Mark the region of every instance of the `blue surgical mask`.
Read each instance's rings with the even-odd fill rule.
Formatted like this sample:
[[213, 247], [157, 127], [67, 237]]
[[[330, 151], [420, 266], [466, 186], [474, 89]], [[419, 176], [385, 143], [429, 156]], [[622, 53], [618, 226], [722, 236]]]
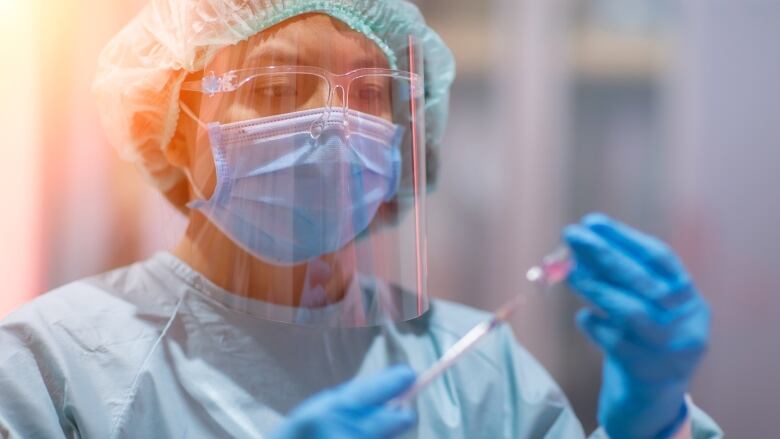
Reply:
[[354, 111], [316, 109], [227, 124], [212, 123], [207, 126], [217, 174], [216, 188], [210, 199], [193, 201], [187, 206], [198, 210], [237, 244], [256, 257], [274, 264], [289, 265], [300, 263], [341, 249], [369, 226], [381, 204], [395, 197], [401, 176], [401, 156], [399, 146], [403, 137], [403, 128], [374, 116]]

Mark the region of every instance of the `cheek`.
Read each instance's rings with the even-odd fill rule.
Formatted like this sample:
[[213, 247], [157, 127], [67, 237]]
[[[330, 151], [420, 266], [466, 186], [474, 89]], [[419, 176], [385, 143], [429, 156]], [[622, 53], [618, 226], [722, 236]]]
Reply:
[[380, 117], [391, 123], [394, 123], [392, 112], [392, 110], [388, 108], [387, 110], [382, 112], [379, 116]]
[[[205, 128], [198, 126], [195, 138], [190, 141], [189, 151], [191, 159], [190, 164], [190, 170], [196, 197], [208, 199], [213, 195], [217, 181], [216, 168], [210, 140]], [[262, 116], [252, 107], [223, 99], [221, 100], [214, 99], [210, 101], [206, 100], [201, 107], [201, 116], [207, 123], [215, 121], [222, 123], [227, 123], [257, 118]], [[216, 118], [213, 114], [221, 114], [221, 118]]]
[[249, 103], [233, 103], [224, 111], [223, 116], [220, 121], [222, 123], [228, 123], [244, 121], [267, 116], [260, 108]]
[[199, 128], [195, 144], [191, 149], [191, 155], [192, 159], [190, 167], [193, 181], [192, 182], [196, 190], [196, 194], [200, 193], [200, 195], [207, 199], [211, 197], [214, 191], [216, 184], [216, 171], [214, 159], [209, 138], [205, 130]]

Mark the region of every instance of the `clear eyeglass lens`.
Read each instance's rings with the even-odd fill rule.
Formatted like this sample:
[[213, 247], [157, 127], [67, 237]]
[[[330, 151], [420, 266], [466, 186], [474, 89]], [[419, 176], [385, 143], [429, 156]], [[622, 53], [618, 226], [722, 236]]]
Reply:
[[274, 115], [303, 110], [328, 106], [339, 108], [345, 106], [349, 109], [392, 120], [394, 103], [405, 103], [409, 101], [412, 88], [410, 80], [386, 75], [367, 75], [356, 78], [349, 83], [347, 90], [331, 90], [331, 86], [325, 78], [319, 75], [304, 73], [263, 73], [242, 75], [233, 79], [230, 96], [224, 96], [236, 103], [250, 107], [262, 115]]
[[236, 99], [264, 115], [273, 115], [326, 106], [328, 102], [329, 84], [324, 78], [313, 74], [293, 73], [274, 73], [251, 76], [241, 81], [236, 93]]
[[380, 117], [389, 118], [392, 116], [392, 109], [394, 86], [395, 81], [391, 78], [386, 76], [373, 75], [356, 78], [350, 85], [349, 90], [348, 107], [350, 109]]

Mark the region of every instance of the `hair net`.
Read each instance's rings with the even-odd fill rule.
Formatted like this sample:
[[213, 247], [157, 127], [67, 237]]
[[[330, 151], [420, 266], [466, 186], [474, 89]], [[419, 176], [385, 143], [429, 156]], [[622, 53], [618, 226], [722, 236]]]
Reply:
[[144, 175], [181, 209], [186, 200], [180, 195], [186, 192], [186, 180], [183, 173], [166, 159], [165, 151], [174, 136], [179, 118], [179, 96], [181, 85], [188, 74], [202, 69], [218, 49], [242, 41], [263, 30], [294, 16], [312, 12], [320, 12], [338, 19], [373, 41], [385, 52], [392, 68], [409, 35], [415, 35], [421, 43], [424, 53], [426, 140], [431, 156], [428, 163], [430, 181], [434, 181], [437, 153], [447, 118], [449, 91], [455, 69], [452, 54], [436, 33], [426, 25], [418, 9], [406, 0], [153, 0], [117, 35], [109, 42], [100, 55], [94, 87], [99, 111], [110, 141], [125, 159], [136, 163]]

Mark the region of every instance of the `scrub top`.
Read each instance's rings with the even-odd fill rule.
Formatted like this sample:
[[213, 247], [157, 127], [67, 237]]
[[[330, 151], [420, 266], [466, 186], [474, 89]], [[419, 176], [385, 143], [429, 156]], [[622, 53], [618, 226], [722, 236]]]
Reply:
[[[32, 301], [0, 323], [0, 436], [31, 438], [82, 437], [88, 438], [213, 437], [262, 437], [274, 429], [297, 404], [313, 394], [359, 375], [373, 374], [392, 364], [404, 363], [421, 372], [473, 326], [489, 317], [487, 313], [441, 300], [433, 300], [429, 311], [417, 319], [378, 327], [334, 328], [279, 322], [264, 318], [272, 305], [227, 293], [169, 253], [159, 253], [149, 260], [63, 286]], [[539, 363], [517, 343], [506, 326], [487, 338], [469, 355], [419, 395], [416, 404], [420, 422], [407, 438], [583, 438], [585, 433], [560, 389]], [[691, 405], [694, 439], [720, 437], [720, 431], [708, 416]], [[592, 437], [606, 437], [599, 429]]]

